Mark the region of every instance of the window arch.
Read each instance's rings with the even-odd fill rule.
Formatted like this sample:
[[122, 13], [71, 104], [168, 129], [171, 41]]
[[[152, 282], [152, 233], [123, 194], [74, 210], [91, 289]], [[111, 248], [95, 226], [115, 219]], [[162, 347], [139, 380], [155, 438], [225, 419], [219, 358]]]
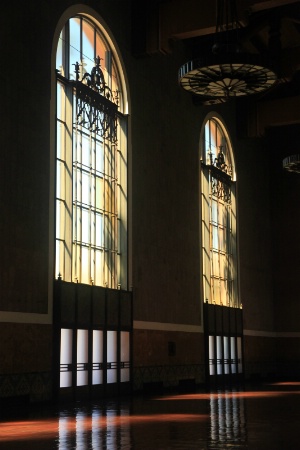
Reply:
[[[55, 153], [55, 227], [50, 226], [50, 242], [55, 242], [54, 279], [52, 272], [53, 297], [54, 347], [53, 351], [54, 371], [53, 381], [54, 395], [63, 398], [80, 398], [88, 394], [92, 398], [103, 395], [108, 391], [118, 393], [126, 392], [131, 385], [132, 311], [132, 292], [128, 290], [127, 209], [127, 181], [128, 177], [127, 152], [128, 107], [127, 84], [120, 53], [111, 33], [102, 19], [95, 11], [85, 5], [74, 5], [65, 11], [56, 28], [52, 57], [53, 76], [52, 81], [53, 97], [51, 103], [52, 117], [55, 122], [52, 129], [56, 131], [51, 147]], [[51, 239], [53, 230], [55, 239]]]
[[120, 62], [115, 48], [105, 28], [85, 14], [77, 14], [66, 21], [59, 35], [56, 54], [57, 107], [56, 120], [56, 234], [55, 277], [63, 280], [112, 288], [127, 288], [127, 105], [125, 84]]
[[236, 178], [234, 158], [230, 139], [225, 127], [218, 115], [209, 115], [203, 126], [201, 136], [201, 160], [202, 230], [202, 261], [203, 295], [205, 303], [234, 307], [239, 307], [237, 266], [237, 228], [236, 205]]

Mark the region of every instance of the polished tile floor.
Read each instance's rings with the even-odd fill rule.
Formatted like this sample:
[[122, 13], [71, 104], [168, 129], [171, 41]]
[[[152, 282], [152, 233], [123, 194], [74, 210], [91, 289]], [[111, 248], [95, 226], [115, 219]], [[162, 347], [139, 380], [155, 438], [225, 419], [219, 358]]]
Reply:
[[70, 405], [35, 406], [27, 409], [19, 408], [2, 412], [0, 418], [0, 449], [45, 450], [51, 449], [64, 450], [83, 450], [87, 449], [98, 450], [166, 450], [173, 449], [184, 450], [231, 449], [276, 450], [300, 450], [300, 382], [286, 382], [260, 385], [255, 387], [238, 389], [207, 391], [198, 391], [194, 393], [151, 396], [136, 396], [129, 398], [88, 403], [77, 403]]

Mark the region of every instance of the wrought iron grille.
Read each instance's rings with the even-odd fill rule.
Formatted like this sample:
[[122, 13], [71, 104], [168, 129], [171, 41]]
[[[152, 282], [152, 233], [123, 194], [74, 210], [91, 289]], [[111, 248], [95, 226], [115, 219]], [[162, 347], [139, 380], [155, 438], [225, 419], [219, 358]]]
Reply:
[[211, 191], [212, 195], [225, 202], [226, 203], [230, 204], [231, 202], [231, 195], [230, 176], [224, 172], [213, 166], [211, 168]]
[[97, 133], [101, 137], [106, 139], [115, 144], [117, 140], [117, 115], [119, 103], [119, 91], [113, 92], [105, 82], [104, 76], [100, 64], [100, 57], [96, 57], [95, 64], [90, 74], [86, 72], [80, 80], [80, 66], [78, 62], [75, 65], [76, 82], [73, 82], [76, 100], [76, 116], [75, 120], [76, 124], [82, 126], [90, 131]]
[[211, 194], [217, 198], [229, 204], [231, 203], [231, 180], [232, 170], [231, 166], [226, 163], [225, 156], [223, 152], [223, 146], [219, 146], [219, 152], [213, 161], [213, 155], [209, 148], [207, 154], [207, 164], [210, 168], [211, 188]]

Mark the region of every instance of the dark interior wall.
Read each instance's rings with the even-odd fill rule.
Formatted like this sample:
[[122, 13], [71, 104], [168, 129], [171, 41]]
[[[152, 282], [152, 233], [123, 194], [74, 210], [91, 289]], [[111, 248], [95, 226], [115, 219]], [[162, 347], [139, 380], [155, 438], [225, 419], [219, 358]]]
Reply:
[[179, 90], [177, 78], [178, 69], [182, 55], [182, 47], [179, 42], [173, 55], [157, 55], [133, 60], [129, 68], [132, 105], [132, 199], [133, 210], [132, 221], [134, 312], [136, 320], [194, 324], [201, 324], [200, 308], [199, 243], [199, 155], [198, 147], [201, 123], [201, 119], [192, 104], [191, 98]]
[[240, 292], [244, 313], [244, 329], [274, 331], [273, 309], [272, 260], [271, 255], [272, 246], [270, 213], [271, 209], [270, 200], [271, 191], [270, 182], [269, 152], [265, 137], [247, 139], [239, 139], [236, 143], [236, 150], [238, 194], [239, 253], [240, 285]]
[[1, 325], [1, 346], [0, 350], [1, 364], [1, 374], [10, 374], [42, 372], [49, 372], [51, 369], [52, 350], [48, 343], [52, 341], [52, 325], [28, 324], [23, 323], [15, 324], [5, 323]]
[[2, 55], [5, 61], [5, 67], [1, 75], [1, 140], [0, 163], [1, 168], [0, 187], [0, 195], [1, 219], [0, 224], [1, 244], [1, 258], [0, 309], [6, 311], [42, 313], [48, 313], [48, 261], [49, 207], [49, 133], [50, 71], [49, 58], [51, 46], [51, 35], [46, 11], [38, 3], [36, 11], [25, 2], [19, 4], [17, 9], [11, 4], [5, 4], [1, 20]]
[[300, 243], [298, 237], [300, 222], [300, 211], [299, 207], [300, 191], [300, 174], [283, 170], [283, 159], [287, 157], [298, 153], [298, 144], [300, 132], [300, 124], [270, 127], [267, 131], [271, 170], [270, 191], [272, 231], [271, 235], [272, 243], [273, 278], [272, 282], [276, 319], [276, 330], [280, 332], [300, 332], [299, 320], [300, 310], [299, 294], [300, 252]]

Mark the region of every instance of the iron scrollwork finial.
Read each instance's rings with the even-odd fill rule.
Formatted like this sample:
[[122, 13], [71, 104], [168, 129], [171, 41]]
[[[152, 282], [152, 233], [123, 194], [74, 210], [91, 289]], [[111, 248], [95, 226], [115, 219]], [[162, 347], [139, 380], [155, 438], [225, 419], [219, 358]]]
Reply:
[[118, 104], [118, 91], [113, 95], [111, 88], [107, 85], [101, 66], [101, 60], [104, 60], [99, 55], [95, 59], [95, 64], [91, 71], [91, 73], [85, 72], [80, 80], [80, 66], [77, 61], [74, 65], [75, 67], [76, 81], [80, 81], [109, 100], [114, 102], [114, 103]]
[[216, 156], [214, 163], [215, 161], [215, 166], [219, 169], [226, 173], [227, 173], [227, 165], [225, 162], [225, 157], [223, 151], [223, 147], [221, 144], [219, 147], [219, 151], [217, 157]]

